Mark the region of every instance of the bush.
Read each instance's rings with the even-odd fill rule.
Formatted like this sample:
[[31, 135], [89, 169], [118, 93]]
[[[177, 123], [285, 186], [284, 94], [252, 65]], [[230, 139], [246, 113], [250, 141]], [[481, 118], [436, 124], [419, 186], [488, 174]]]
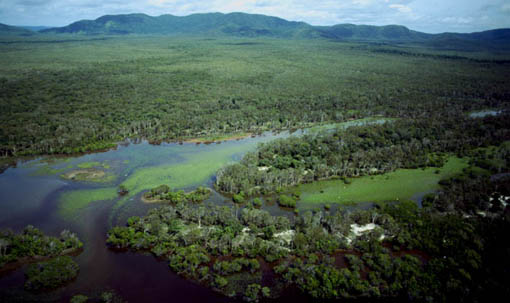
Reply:
[[245, 201], [244, 193], [242, 192], [238, 194], [234, 194], [233, 197], [233, 199], [234, 203], [241, 204], [239, 203], [244, 203]]
[[71, 298], [70, 303], [83, 303], [87, 302], [89, 298], [87, 296], [81, 295], [76, 295]]
[[280, 195], [278, 200], [278, 204], [283, 207], [295, 208], [296, 206], [296, 200], [293, 198], [286, 195]]
[[255, 198], [253, 201], [253, 206], [257, 207], [261, 207], [262, 205], [262, 200], [259, 198]]
[[69, 281], [77, 277], [79, 269], [79, 265], [68, 256], [64, 256], [62, 257], [58, 257], [49, 261], [30, 265], [25, 272], [27, 279], [25, 286], [26, 289], [31, 290], [52, 289], [57, 288]]

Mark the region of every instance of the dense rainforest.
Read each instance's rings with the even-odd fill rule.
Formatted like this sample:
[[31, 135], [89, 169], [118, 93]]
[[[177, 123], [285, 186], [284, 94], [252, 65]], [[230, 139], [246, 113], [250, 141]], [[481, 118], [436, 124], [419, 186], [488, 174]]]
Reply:
[[[167, 38], [128, 37], [70, 41], [38, 39], [40, 46], [34, 50], [31, 43], [18, 42], [4, 45], [0, 71], [0, 101], [2, 105], [0, 116], [0, 156], [5, 157], [39, 154], [74, 153], [108, 148], [125, 139], [146, 139], [153, 142], [174, 141], [198, 137], [213, 138], [218, 135], [257, 133], [265, 131], [298, 128], [320, 123], [337, 122], [377, 115], [396, 118], [420, 118], [435, 117], [439, 119], [470, 110], [489, 108], [504, 108], [508, 98], [508, 63], [490, 60], [496, 58], [480, 52], [449, 58], [449, 53], [418, 48], [406, 49], [407, 53], [429, 55], [415, 57], [390, 51], [401, 49], [391, 45], [345, 43], [323, 41], [255, 39], [247, 42], [231, 39]], [[14, 60], [21, 53], [25, 56], [23, 61]], [[94, 48], [94, 56], [87, 52], [88, 46]]]

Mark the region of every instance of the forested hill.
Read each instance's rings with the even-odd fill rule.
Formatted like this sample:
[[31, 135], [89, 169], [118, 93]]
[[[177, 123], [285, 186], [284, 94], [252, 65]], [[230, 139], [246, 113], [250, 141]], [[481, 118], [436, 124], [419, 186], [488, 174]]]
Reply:
[[143, 14], [115, 15], [107, 15], [94, 20], [85, 20], [76, 22], [65, 27], [44, 30], [43, 32], [64, 33], [103, 34], [167, 34], [172, 35], [176, 34], [193, 35], [222, 35], [252, 37], [257, 37], [261, 36], [283, 38], [308, 37], [313, 36], [314, 27], [302, 22], [291, 22], [280, 18], [261, 15], [238, 13], [225, 14], [217, 13], [207, 13], [205, 14], [195, 14], [183, 17], [168, 15], [153, 17]]
[[220, 13], [207, 13], [184, 16], [162, 15], [158, 17], [154, 17], [143, 14], [113, 15], [107, 15], [94, 20], [84, 20], [76, 22], [64, 27], [47, 29], [42, 31], [48, 33], [114, 34], [154, 34], [177, 35], [202, 35], [256, 37], [293, 38], [323, 38], [339, 40], [401, 41], [406, 42], [449, 42], [454, 41], [477, 42], [506, 44], [510, 43], [510, 29], [501, 29], [469, 34], [446, 33], [442, 34], [428, 34], [415, 31], [399, 25], [378, 26], [343, 24], [328, 26], [313, 26], [306, 23], [289, 21], [276, 17], [255, 14], [237, 13], [224, 14]]
[[29, 36], [34, 34], [34, 32], [20, 27], [12, 26], [7, 25], [0, 23], [0, 35], [5, 36], [15, 35], [16, 36]]

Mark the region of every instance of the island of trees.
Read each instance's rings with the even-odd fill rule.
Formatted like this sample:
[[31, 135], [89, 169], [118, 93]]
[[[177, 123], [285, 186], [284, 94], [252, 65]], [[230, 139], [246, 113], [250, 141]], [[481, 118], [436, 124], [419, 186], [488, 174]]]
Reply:
[[61, 286], [67, 282], [75, 278], [78, 274], [79, 268], [77, 263], [73, 261], [69, 255], [75, 255], [80, 253], [83, 245], [76, 235], [66, 230], [62, 231], [58, 238], [44, 235], [40, 230], [32, 226], [27, 226], [19, 235], [9, 230], [4, 230], [0, 231], [0, 273], [16, 269], [26, 264], [30, 264], [27, 268], [25, 272], [27, 279], [25, 285], [26, 290], [35, 291], [53, 289]]

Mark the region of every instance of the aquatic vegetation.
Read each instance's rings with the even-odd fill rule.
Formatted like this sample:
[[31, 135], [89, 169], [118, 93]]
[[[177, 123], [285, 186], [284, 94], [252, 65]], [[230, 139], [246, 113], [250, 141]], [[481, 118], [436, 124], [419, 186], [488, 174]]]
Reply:
[[94, 162], [84, 162], [77, 164], [77, 167], [84, 169], [96, 167], [101, 166], [101, 163], [97, 161], [92, 161]]
[[25, 273], [27, 280], [25, 284], [25, 288], [32, 291], [52, 289], [57, 288], [74, 279], [78, 276], [79, 268], [78, 264], [72, 260], [70, 256], [61, 256], [48, 261], [29, 265]]
[[76, 190], [65, 192], [59, 197], [59, 212], [63, 217], [68, 217], [76, 215], [77, 211], [86, 207], [91, 203], [99, 201], [111, 200], [117, 197], [117, 188], [101, 188], [99, 189], [90, 189]]
[[424, 193], [439, 189], [439, 181], [445, 178], [461, 173], [463, 169], [469, 167], [468, 159], [462, 159], [454, 157], [450, 157], [442, 168], [440, 168], [437, 174], [438, 168], [431, 167], [422, 169], [401, 169], [381, 175], [367, 176], [356, 178], [350, 178], [347, 185], [344, 180], [336, 180], [318, 181], [308, 184], [299, 185], [298, 190], [302, 192], [302, 196], [300, 202], [307, 203], [335, 203], [378, 202], [410, 199], [417, 194]]
[[67, 230], [62, 231], [59, 237], [53, 237], [47, 236], [38, 229], [32, 226], [27, 226], [19, 235], [7, 230], [0, 231], [0, 272], [4, 266], [15, 267], [19, 267], [26, 263], [33, 262], [40, 259], [54, 257], [71, 253], [76, 251], [83, 247], [83, 243], [79, 240], [77, 236]]
[[205, 184], [209, 179], [217, 170], [230, 161], [233, 154], [249, 150], [253, 145], [248, 144], [246, 145], [218, 146], [218, 148], [205, 152], [197, 151], [187, 154], [183, 160], [178, 163], [141, 168], [135, 171], [122, 183], [129, 191], [132, 196], [144, 190], [148, 190], [156, 187], [162, 184], [167, 184], [172, 188], [188, 188], [193, 186]]
[[35, 171], [30, 174], [33, 176], [46, 176], [57, 175], [62, 173], [69, 169], [73, 168], [72, 167], [71, 165], [63, 168], [54, 168], [53, 166], [46, 164], [43, 165], [38, 167]]

